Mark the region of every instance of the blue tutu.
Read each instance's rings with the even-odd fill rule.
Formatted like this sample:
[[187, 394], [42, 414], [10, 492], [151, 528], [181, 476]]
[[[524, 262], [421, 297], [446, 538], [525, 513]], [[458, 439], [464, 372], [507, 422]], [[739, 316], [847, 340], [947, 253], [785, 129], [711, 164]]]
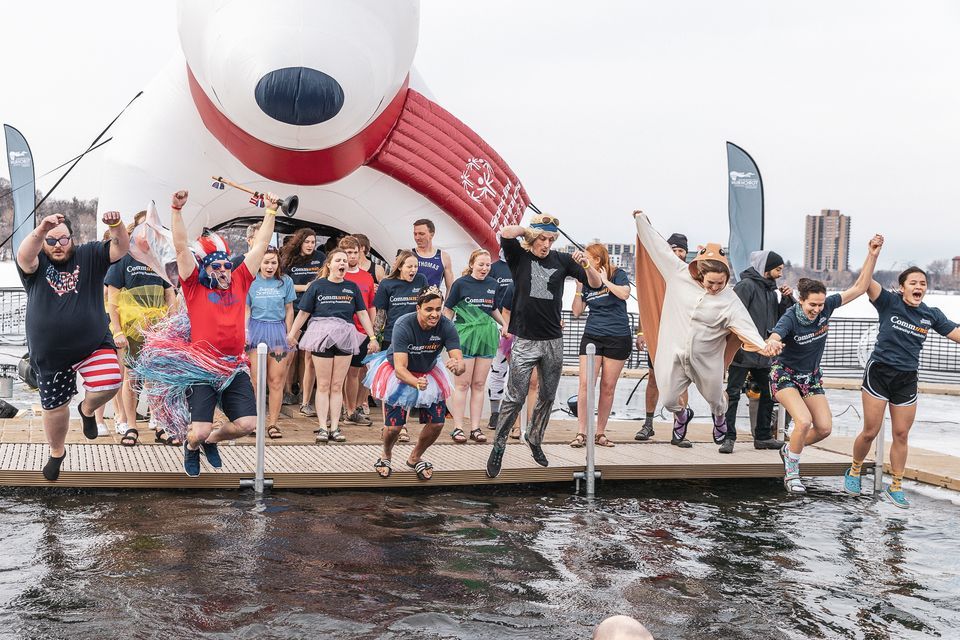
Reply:
[[255, 350], [260, 342], [266, 343], [269, 353], [287, 352], [292, 351], [287, 342], [287, 329], [284, 321], [263, 321], [250, 318], [248, 322], [246, 337], [246, 350]]

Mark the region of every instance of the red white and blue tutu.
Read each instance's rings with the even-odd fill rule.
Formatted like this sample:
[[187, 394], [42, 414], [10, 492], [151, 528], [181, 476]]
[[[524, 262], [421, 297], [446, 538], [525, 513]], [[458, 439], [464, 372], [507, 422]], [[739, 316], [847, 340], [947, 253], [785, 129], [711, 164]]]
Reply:
[[287, 329], [284, 321], [264, 321], [251, 318], [248, 321], [246, 336], [246, 350], [255, 350], [260, 342], [265, 343], [269, 353], [284, 353], [292, 350], [287, 343]]
[[417, 375], [425, 375], [428, 383], [426, 388], [422, 391], [399, 380], [395, 374], [395, 369], [388, 359], [386, 352], [380, 352], [363, 359], [369, 368], [363, 384], [370, 389], [373, 396], [388, 405], [401, 406], [407, 409], [429, 407], [440, 401], [445, 401], [452, 393], [452, 381], [447, 370], [438, 359], [433, 368], [425, 374], [410, 373]]
[[311, 319], [299, 343], [300, 349], [313, 352], [319, 352], [334, 348], [356, 355], [360, 352], [360, 347], [366, 336], [358, 332], [353, 323], [334, 317], [316, 317]]

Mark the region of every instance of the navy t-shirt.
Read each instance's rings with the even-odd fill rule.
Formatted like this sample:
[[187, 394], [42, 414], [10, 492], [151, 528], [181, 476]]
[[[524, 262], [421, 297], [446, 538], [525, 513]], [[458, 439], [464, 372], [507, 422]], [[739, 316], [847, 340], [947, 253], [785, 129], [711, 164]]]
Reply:
[[444, 304], [446, 308], [453, 309], [459, 302], [463, 301], [484, 311], [487, 315], [491, 315], [493, 311], [499, 308], [499, 300], [498, 285], [495, 279], [489, 276], [482, 280], [478, 280], [471, 275], [466, 275], [455, 280]]
[[489, 275], [497, 281], [499, 289], [498, 292], [502, 297], [506, 290], [513, 282], [513, 277], [505, 260], [498, 260], [492, 263]]
[[[582, 287], [582, 297], [589, 310], [585, 326], [584, 333], [592, 336], [627, 337], [632, 335], [626, 301], [610, 293], [605, 285], [595, 289], [586, 284]], [[629, 285], [629, 279], [625, 271], [617, 268], [611, 280], [614, 285]]]
[[[316, 279], [326, 259], [326, 255], [322, 250], [317, 250], [309, 260], [296, 265], [289, 268], [286, 274], [290, 276], [293, 281], [294, 285], [308, 285]], [[297, 293], [297, 304], [302, 299], [303, 293]]]
[[348, 280], [338, 283], [322, 278], [312, 282], [301, 298], [297, 308], [302, 311], [310, 313], [312, 317], [333, 317], [342, 319], [352, 324], [354, 313], [367, 309], [360, 290], [355, 283]]
[[103, 289], [105, 276], [110, 266], [110, 241], [97, 241], [76, 246], [72, 256], [63, 264], [53, 264], [43, 251], [38, 254], [38, 269], [32, 274], [25, 274], [17, 263], [17, 269], [27, 297], [25, 315], [27, 343], [32, 367], [40, 373], [52, 373], [78, 363], [102, 346], [114, 347], [104, 309]]
[[880, 362], [900, 371], [917, 371], [919, 367], [919, 356], [930, 328], [945, 336], [953, 331], [958, 325], [947, 318], [940, 309], [922, 303], [915, 308], [904, 302], [902, 296], [887, 290], [882, 290], [879, 296], [872, 303], [879, 315], [879, 330], [876, 344], [870, 360]]
[[117, 262], [110, 266], [104, 279], [104, 284], [119, 289], [125, 289], [129, 291], [143, 287], [150, 287], [150, 289], [140, 289], [144, 296], [137, 296], [138, 291], [133, 292], [134, 299], [143, 304], [152, 303], [156, 294], [163, 294], [162, 290], [170, 288], [170, 284], [147, 266], [127, 254]]
[[503, 293], [500, 302], [500, 307], [501, 311], [503, 310], [512, 311], [512, 306], [514, 294], [514, 288], [512, 283], [507, 286]]
[[819, 368], [829, 330], [829, 320], [835, 310], [842, 305], [841, 294], [833, 294], [826, 297], [823, 309], [810, 325], [802, 326], [796, 317], [796, 306], [799, 302], [787, 309], [772, 331], [779, 335], [784, 346], [782, 352], [774, 361], [799, 373], [810, 374]]
[[416, 313], [402, 316], [393, 327], [393, 339], [387, 352], [387, 358], [394, 365], [393, 353], [406, 353], [408, 357], [408, 370], [414, 373], [426, 373], [430, 371], [444, 348], [448, 350], [460, 349], [459, 336], [451, 320], [441, 316], [439, 323], [433, 329], [425, 330], [420, 326]]
[[427, 286], [426, 278], [418, 272], [410, 282], [399, 278], [386, 278], [380, 283], [373, 300], [373, 306], [377, 309], [386, 311], [386, 318], [383, 331], [383, 339], [390, 342], [394, 325], [400, 317], [416, 310], [416, 299]]

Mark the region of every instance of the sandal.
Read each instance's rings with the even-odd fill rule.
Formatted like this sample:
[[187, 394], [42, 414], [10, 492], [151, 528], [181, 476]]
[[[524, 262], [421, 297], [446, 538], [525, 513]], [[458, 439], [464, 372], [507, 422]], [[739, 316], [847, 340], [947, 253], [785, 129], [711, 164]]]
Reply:
[[329, 431], [324, 428], [319, 428], [315, 440], [316, 443], [327, 443], [330, 437]]
[[603, 447], [615, 447], [615, 444], [608, 440], [605, 434], [602, 433], [595, 436], [595, 445]]
[[[414, 470], [418, 478], [422, 481], [429, 481], [432, 477], [433, 464], [425, 461], [421, 460], [414, 464], [407, 461], [407, 466]], [[426, 475], [429, 470], [430, 474]]]
[[336, 442], [341, 443], [346, 441], [348, 439], [346, 437], [338, 427], [337, 429], [330, 432], [329, 437], [330, 440]]
[[138, 431], [133, 428], [129, 428], [125, 433], [120, 440], [121, 445], [129, 447], [137, 446], [138, 442]]
[[164, 428], [158, 428], [155, 433], [155, 442], [166, 445], [179, 447], [182, 446], [182, 441], [175, 436], [166, 432]]
[[281, 431], [277, 425], [270, 425], [267, 429], [267, 434], [270, 439], [280, 439], [283, 437]]
[[487, 439], [485, 435], [479, 427], [470, 432], [469, 438], [479, 443], [483, 443], [487, 441]]
[[512, 439], [520, 439], [520, 428], [518, 424], [517, 426], [513, 427], [513, 428], [508, 436]]
[[[391, 461], [387, 459], [378, 458], [377, 462], [373, 465], [377, 473], [381, 478], [385, 479], [390, 477], [392, 473]], [[385, 473], [382, 471], [385, 469]]]
[[460, 428], [456, 428], [451, 432], [451, 436], [454, 442], [460, 444], [466, 443], [468, 439], [464, 431]]
[[585, 434], [578, 433], [573, 440], [568, 444], [573, 448], [583, 448], [585, 445]]
[[410, 442], [410, 438], [406, 427], [402, 427], [399, 434], [398, 438], [398, 442], [405, 443]]

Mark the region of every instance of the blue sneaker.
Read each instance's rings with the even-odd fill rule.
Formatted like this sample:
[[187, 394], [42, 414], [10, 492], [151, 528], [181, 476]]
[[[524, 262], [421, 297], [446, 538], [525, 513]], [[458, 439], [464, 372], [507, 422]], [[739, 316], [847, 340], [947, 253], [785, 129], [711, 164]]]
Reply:
[[848, 468], [844, 475], [843, 490], [850, 495], [857, 496], [861, 495], [861, 478], [859, 475], [855, 476], [851, 474], [851, 468]]
[[910, 504], [902, 490], [892, 491], [889, 485], [888, 485], [883, 492], [883, 497], [887, 499], [891, 503], [898, 508], [905, 509], [909, 508]]
[[200, 474], [200, 450], [190, 450], [187, 445], [187, 443], [184, 443], [184, 472], [190, 477], [198, 477]]
[[218, 449], [217, 444], [214, 443], [200, 442], [200, 448], [206, 458], [209, 465], [216, 469], [220, 469], [222, 466], [222, 461]]

